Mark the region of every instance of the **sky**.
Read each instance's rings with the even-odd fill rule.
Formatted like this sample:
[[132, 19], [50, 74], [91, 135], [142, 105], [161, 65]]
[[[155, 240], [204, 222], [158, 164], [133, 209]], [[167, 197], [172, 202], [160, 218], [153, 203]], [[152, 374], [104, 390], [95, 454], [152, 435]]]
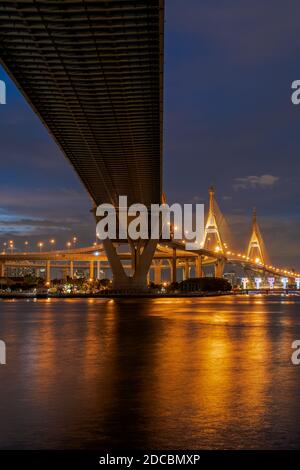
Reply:
[[[300, 197], [300, 108], [291, 103], [291, 82], [300, 78], [299, 52], [300, 48], [299, 24], [300, 6], [298, 0], [251, 0], [166, 0], [165, 38], [164, 165], [164, 188], [168, 202], [193, 203], [207, 202], [207, 190], [212, 183], [215, 187], [218, 203], [230, 226], [234, 245], [239, 250], [245, 249], [251, 225], [252, 208], [256, 207], [260, 226], [272, 263], [300, 270], [300, 216], [298, 208]], [[81, 246], [95, 242], [95, 229], [90, 199], [74, 171], [39, 120], [4, 72], [0, 69], [0, 78], [5, 80], [7, 87], [7, 104], [0, 107], [0, 244], [13, 238], [17, 248], [21, 250], [25, 240], [29, 240], [33, 250], [38, 242], [55, 238], [59, 247], [63, 247], [75, 234]]]

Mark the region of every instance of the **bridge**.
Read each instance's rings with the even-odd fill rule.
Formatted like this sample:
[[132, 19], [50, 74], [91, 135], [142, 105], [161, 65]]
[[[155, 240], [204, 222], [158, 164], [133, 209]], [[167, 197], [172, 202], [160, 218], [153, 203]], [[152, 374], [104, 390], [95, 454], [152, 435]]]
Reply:
[[[300, 273], [269, 264], [267, 252], [259, 226], [255, 209], [253, 213], [252, 226], [248, 244], [243, 253], [233, 249], [226, 240], [227, 232], [221, 228], [224, 218], [216, 203], [214, 187], [209, 190], [209, 202], [203, 241], [198, 250], [189, 251], [185, 247], [186, 240], [159, 240], [152, 258], [148, 273], [148, 284], [151, 278], [155, 284], [162, 284], [162, 272], [166, 270], [169, 282], [176, 282], [178, 278], [178, 271], [183, 270], [183, 279], [203, 276], [207, 267], [213, 267], [215, 277], [222, 277], [226, 266], [235, 265], [248, 274], [248, 277], [242, 276], [242, 283], [244, 290], [249, 289], [251, 280], [256, 289], [273, 289], [276, 282], [280, 286], [286, 289], [289, 284], [296, 284], [300, 289]], [[110, 261], [103, 244], [99, 243], [91, 246], [79, 248], [70, 248], [66, 250], [53, 250], [41, 252], [0, 252], [0, 277], [4, 278], [8, 272], [9, 268], [32, 268], [37, 269], [44, 268], [46, 284], [51, 285], [51, 269], [61, 269], [68, 277], [73, 278], [76, 268], [86, 269], [88, 273], [88, 279], [91, 281], [105, 277], [109, 277], [108, 273], [111, 269]], [[133, 274], [135, 268], [134, 264], [135, 260], [131, 252], [126, 250], [118, 254], [125, 272], [129, 276]]]
[[[257, 220], [256, 209], [253, 210], [253, 215], [251, 232], [248, 244], [244, 253], [237, 251], [226, 242], [225, 236], [229, 234], [222, 230], [222, 221], [224, 218], [221, 212], [215, 202], [215, 191], [213, 187], [209, 187], [209, 207], [206, 221], [204, 237], [202, 244], [203, 248], [214, 251], [217, 258], [215, 262], [215, 275], [221, 278], [226, 264], [232, 264], [239, 265], [253, 277], [254, 276], [256, 288], [259, 289], [262, 279], [257, 275], [261, 275], [265, 278], [268, 277], [268, 283], [271, 290], [274, 286], [276, 278], [280, 278], [284, 288], [290, 283], [295, 283], [299, 289], [300, 285], [300, 273], [295, 272], [294, 270], [281, 268], [270, 264], [268, 253]], [[250, 279], [244, 276], [242, 281], [245, 290]]]
[[[0, 62], [33, 109], [40, 118], [74, 169], [90, 196], [92, 212], [101, 203], [110, 203], [118, 209], [119, 196], [127, 195], [128, 205], [141, 202], [148, 207], [153, 203], [161, 203], [163, 199], [162, 189], [164, 21], [164, 0], [158, 0], [57, 0], [24, 0], [15, 2], [2, 0], [0, 7]], [[9, 263], [45, 263], [47, 282], [51, 280], [51, 263], [68, 263], [72, 276], [75, 262], [88, 262], [90, 278], [94, 278], [94, 266], [106, 262], [112, 270], [114, 286], [118, 288], [142, 288], [146, 286], [149, 269], [154, 269], [156, 282], [160, 280], [160, 271], [167, 265], [174, 283], [177, 278], [177, 267], [182, 265], [187, 278], [192, 265], [197, 277], [202, 275], [203, 266], [213, 264], [216, 276], [221, 277], [226, 263], [237, 263], [254, 272], [297, 279], [299, 274], [270, 265], [267, 261], [266, 253], [255, 215], [253, 221], [253, 230], [247, 251], [243, 253], [236, 252], [228, 244], [217, 219], [214, 192], [212, 187], [209, 192], [210, 202], [202, 247], [193, 252], [185, 250], [184, 242], [172, 240], [168, 243], [159, 240], [135, 241], [128, 239], [126, 252], [119, 249], [120, 241], [105, 240], [98, 246], [78, 250], [56, 251], [40, 253], [4, 253], [0, 255], [0, 267], [2, 275]]]
[[[89, 194], [93, 208], [102, 203], [110, 203], [117, 207], [119, 195], [128, 195], [128, 204], [143, 203], [148, 207], [151, 203], [160, 203], [162, 199], [162, 169], [164, 22], [164, 0], [67, 0], [63, 1], [43, 0], [24, 0], [17, 2], [3, 0], [0, 5], [0, 60], [9, 75], [42, 121], [73, 167]], [[132, 277], [126, 276], [114, 244], [107, 239], [104, 244], [114, 275], [115, 284], [121, 286], [144, 286], [157, 241], [141, 244], [130, 243], [130, 248], [136, 259], [136, 268]]]

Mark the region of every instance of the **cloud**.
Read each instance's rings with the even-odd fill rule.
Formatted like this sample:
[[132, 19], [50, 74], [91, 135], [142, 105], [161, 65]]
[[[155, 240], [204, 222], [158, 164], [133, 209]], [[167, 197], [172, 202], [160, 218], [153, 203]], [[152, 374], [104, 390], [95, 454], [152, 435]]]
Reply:
[[0, 246], [9, 239], [14, 238], [16, 249], [21, 250], [24, 245], [24, 240], [29, 240], [31, 247], [35, 246], [37, 242], [41, 240], [45, 242], [53, 237], [57, 242], [56, 247], [64, 247], [67, 240], [75, 234], [78, 238], [81, 246], [90, 244], [95, 238], [95, 223], [92, 215], [90, 211], [91, 204], [89, 199], [85, 192], [70, 188], [22, 188], [11, 185], [8, 187], [0, 187]]
[[27, 219], [23, 219], [13, 215], [6, 215], [3, 217], [0, 210], [0, 235], [4, 236], [7, 234], [21, 234], [35, 235], [44, 234], [48, 232], [54, 233], [68, 231], [69, 229], [68, 225], [64, 226], [61, 220], [53, 220], [33, 219], [29, 218]]
[[265, 174], [264, 175], [258, 176], [252, 175], [244, 177], [235, 178], [235, 182], [233, 186], [235, 190], [248, 189], [248, 188], [253, 189], [259, 188], [263, 189], [273, 187], [275, 183], [279, 180], [279, 177], [273, 175]]

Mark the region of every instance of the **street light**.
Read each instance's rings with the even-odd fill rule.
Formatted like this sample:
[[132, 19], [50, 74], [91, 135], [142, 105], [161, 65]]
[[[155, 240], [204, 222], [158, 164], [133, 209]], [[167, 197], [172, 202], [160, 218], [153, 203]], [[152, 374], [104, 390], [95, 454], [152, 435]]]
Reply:
[[24, 242], [25, 247], [25, 251], [28, 251], [27, 248], [28, 250], [29, 242], [27, 241]]
[[50, 245], [54, 246], [55, 242], [55, 239], [50, 239], [49, 241]]
[[9, 247], [11, 251], [11, 253], [13, 253], [14, 247], [14, 242], [15, 241], [11, 240], [9, 242]]
[[38, 245], [40, 252], [41, 252], [43, 246], [43, 242], [39, 242]]
[[70, 250], [71, 244], [71, 242], [70, 241], [66, 243], [67, 246]]
[[77, 238], [75, 235], [72, 240], [73, 244], [74, 249], [75, 248], [77, 240]]

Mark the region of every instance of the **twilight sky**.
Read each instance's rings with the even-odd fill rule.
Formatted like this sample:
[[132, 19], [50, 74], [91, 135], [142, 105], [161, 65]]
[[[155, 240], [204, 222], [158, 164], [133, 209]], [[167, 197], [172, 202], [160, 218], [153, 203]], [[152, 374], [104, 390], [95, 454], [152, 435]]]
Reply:
[[[252, 206], [256, 206], [262, 231], [272, 263], [300, 269], [300, 216], [298, 208], [300, 197], [300, 108], [291, 104], [291, 81], [300, 78], [300, 4], [298, 0], [166, 0], [165, 69], [165, 115], [164, 188], [169, 202], [206, 202], [208, 185], [215, 184], [218, 201], [230, 224], [236, 246], [241, 249], [245, 246], [250, 227]], [[70, 165], [5, 73], [0, 68], [0, 78], [5, 79], [7, 86], [7, 104], [0, 107], [0, 149], [1, 161], [0, 184], [0, 243], [13, 238], [20, 251], [28, 239], [35, 248], [38, 241], [46, 242], [53, 236], [61, 248], [76, 233], [81, 246], [94, 241], [94, 221], [89, 212], [91, 204], [88, 196]]]

